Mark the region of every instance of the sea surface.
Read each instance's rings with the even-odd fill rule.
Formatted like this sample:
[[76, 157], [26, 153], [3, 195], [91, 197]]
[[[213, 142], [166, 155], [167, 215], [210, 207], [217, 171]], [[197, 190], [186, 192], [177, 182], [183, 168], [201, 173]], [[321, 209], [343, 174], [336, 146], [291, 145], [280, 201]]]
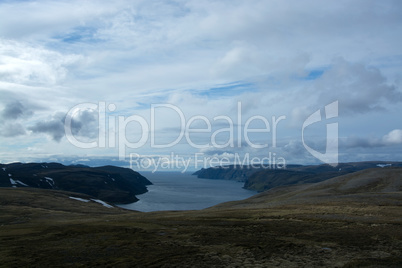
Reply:
[[170, 172], [141, 172], [141, 174], [151, 181], [153, 185], [148, 186], [148, 192], [137, 196], [140, 200], [134, 203], [122, 205], [118, 205], [123, 208], [145, 212], [169, 210], [196, 210], [203, 209], [223, 202], [246, 199], [258, 192], [247, 190], [242, 188], [245, 183], [225, 180], [200, 179], [190, 173]]

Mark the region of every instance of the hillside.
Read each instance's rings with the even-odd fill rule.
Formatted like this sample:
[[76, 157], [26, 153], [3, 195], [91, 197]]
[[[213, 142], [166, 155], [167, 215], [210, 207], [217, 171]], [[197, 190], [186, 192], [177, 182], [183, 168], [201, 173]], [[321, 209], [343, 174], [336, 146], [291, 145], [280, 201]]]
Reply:
[[82, 194], [25, 187], [13, 188], [0, 188], [0, 267], [176, 267], [347, 267], [402, 267], [402, 194], [401, 190], [402, 168], [387, 168], [366, 169], [365, 170], [333, 178], [320, 183], [277, 187], [243, 201], [230, 202], [200, 211], [175, 211], [144, 213], [126, 210], [116, 207], [106, 207], [96, 202], [88, 201], [91, 197]]
[[347, 174], [366, 169], [387, 167], [389, 165], [393, 167], [402, 167], [402, 162], [377, 162], [363, 162], [341, 163], [334, 167], [328, 164], [316, 165], [309, 165], [305, 166], [301, 165], [288, 165], [283, 169], [269, 169], [261, 167], [239, 166], [233, 166], [215, 167], [206, 169], [202, 169], [194, 173], [199, 178], [218, 179], [244, 181], [244, 188], [247, 189], [262, 192], [278, 186], [318, 182], [342, 175]]
[[221, 204], [214, 207], [221, 209], [248, 208], [246, 209], [263, 208], [270, 208], [290, 204], [311, 204], [330, 203], [332, 204], [350, 202], [357, 202], [381, 206], [385, 205], [402, 206], [402, 167], [388, 167], [384, 168], [375, 168], [363, 170], [357, 172], [339, 176], [317, 183], [294, 185], [278, 187], [271, 189], [242, 201], [237, 201]]
[[250, 175], [254, 173], [260, 169], [255, 169], [249, 166], [243, 166], [230, 165], [228, 166], [219, 166], [211, 168], [204, 169], [204, 168], [193, 173], [192, 175], [196, 175], [199, 179], [200, 178], [219, 180], [232, 180], [236, 181], [245, 182]]
[[76, 166], [67, 166], [57, 163], [14, 163], [10, 164], [0, 164], [0, 187], [11, 187], [15, 188], [26, 187], [61, 190], [86, 194], [98, 199], [114, 203], [130, 203], [139, 200], [134, 196], [147, 192], [146, 186], [152, 183], [144, 177], [131, 169], [111, 166], [98, 167]]

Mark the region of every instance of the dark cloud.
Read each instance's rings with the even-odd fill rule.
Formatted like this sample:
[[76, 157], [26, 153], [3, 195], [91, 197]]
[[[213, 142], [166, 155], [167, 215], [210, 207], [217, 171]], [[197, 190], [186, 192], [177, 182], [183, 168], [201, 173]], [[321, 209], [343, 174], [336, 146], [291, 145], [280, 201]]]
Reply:
[[401, 145], [402, 143], [402, 129], [394, 129], [382, 137], [380, 138], [355, 137], [351, 137], [347, 138], [339, 139], [339, 144], [340, 148], [344, 149], [355, 148], [371, 148], [391, 146], [397, 145]]
[[[76, 116], [72, 118], [71, 127], [72, 134], [78, 137], [90, 138], [94, 138], [96, 135], [98, 130], [97, 121], [97, 112], [90, 110], [85, 110], [79, 112]], [[65, 134], [65, 122], [66, 114], [60, 112], [53, 115], [52, 118], [46, 121], [38, 122], [33, 126], [27, 128], [35, 133], [43, 133], [47, 134], [51, 136], [53, 140], [59, 142]]]
[[21, 116], [22, 116], [24, 112], [24, 108], [22, 104], [20, 102], [16, 101], [17, 102], [8, 103], [1, 113], [2, 118], [5, 119], [16, 119]]
[[0, 112], [0, 136], [5, 137], [14, 137], [24, 135], [27, 133], [24, 127], [20, 122], [21, 119], [26, 118], [32, 115], [33, 113], [32, 107], [29, 104], [28, 107], [24, 105], [23, 101], [16, 100], [16, 95], [7, 91], [0, 90], [0, 92], [4, 98], [1, 102], [4, 104], [4, 108]]
[[83, 110], [78, 113], [78, 115], [72, 118], [71, 129], [73, 134], [77, 136], [83, 137], [92, 138], [96, 137], [98, 133], [98, 115], [97, 111], [91, 110]]
[[0, 131], [0, 136], [7, 137], [14, 137], [27, 134], [24, 128], [21, 124], [17, 123], [6, 123], [2, 125]]
[[64, 121], [65, 115], [62, 113], [56, 113], [50, 120], [46, 121], [38, 122], [33, 126], [28, 128], [30, 130], [34, 132], [35, 133], [45, 133], [49, 135], [56, 141], [60, 141], [61, 139], [64, 135]]
[[29, 116], [33, 114], [33, 112], [30, 108], [26, 107], [19, 101], [11, 101], [6, 104], [4, 108], [1, 112], [0, 115], [3, 120], [14, 120], [20, 118], [24, 116]]
[[386, 145], [382, 140], [378, 138], [354, 137], [348, 137], [350, 138], [345, 138], [339, 139], [339, 145], [341, 149], [362, 148], [369, 148], [382, 147]]
[[373, 67], [369, 67], [362, 64], [348, 62], [343, 59], [337, 59], [329, 70], [322, 75], [317, 81], [315, 90], [318, 95], [318, 104], [322, 106], [334, 101], [339, 100], [339, 114], [359, 114], [374, 111], [386, 110], [388, 105], [402, 102], [402, 93], [398, 91], [395, 85], [389, 84], [383, 74], [377, 69]]

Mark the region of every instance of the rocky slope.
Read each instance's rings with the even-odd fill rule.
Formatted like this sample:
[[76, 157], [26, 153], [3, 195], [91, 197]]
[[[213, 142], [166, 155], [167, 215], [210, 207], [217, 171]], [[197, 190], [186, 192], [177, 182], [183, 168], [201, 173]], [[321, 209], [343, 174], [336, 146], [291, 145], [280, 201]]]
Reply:
[[62, 190], [86, 194], [98, 199], [114, 203], [130, 203], [139, 200], [134, 196], [147, 192], [146, 185], [153, 184], [140, 174], [130, 169], [111, 166], [98, 167], [76, 166], [67, 166], [57, 163], [13, 163], [11, 164], [0, 164], [0, 187], [32, 187], [36, 188]]

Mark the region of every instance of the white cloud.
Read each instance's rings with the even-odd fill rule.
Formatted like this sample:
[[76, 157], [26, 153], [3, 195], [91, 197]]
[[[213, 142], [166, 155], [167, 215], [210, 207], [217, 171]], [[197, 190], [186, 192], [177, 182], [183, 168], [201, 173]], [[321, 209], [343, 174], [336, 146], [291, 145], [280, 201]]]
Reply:
[[0, 35], [5, 38], [18, 40], [25, 39], [40, 38], [38, 39], [53, 37], [53, 35], [67, 31], [74, 27], [86, 25], [105, 16], [112, 14], [122, 7], [118, 0], [112, 3], [108, 3], [101, 1], [55, 1], [45, 0], [43, 1], [19, 1], [13, 2], [9, 1], [1, 3], [0, 16], [2, 19], [2, 26], [0, 29]]
[[385, 144], [389, 145], [398, 144], [402, 144], [402, 129], [396, 129], [394, 130], [393, 130], [383, 137], [383, 140]]
[[60, 53], [43, 48], [30, 46], [30, 45], [15, 41], [0, 40], [0, 81], [25, 85], [40, 85], [53, 86], [61, 83], [67, 74], [67, 67], [80, 59], [79, 55], [63, 55]]

